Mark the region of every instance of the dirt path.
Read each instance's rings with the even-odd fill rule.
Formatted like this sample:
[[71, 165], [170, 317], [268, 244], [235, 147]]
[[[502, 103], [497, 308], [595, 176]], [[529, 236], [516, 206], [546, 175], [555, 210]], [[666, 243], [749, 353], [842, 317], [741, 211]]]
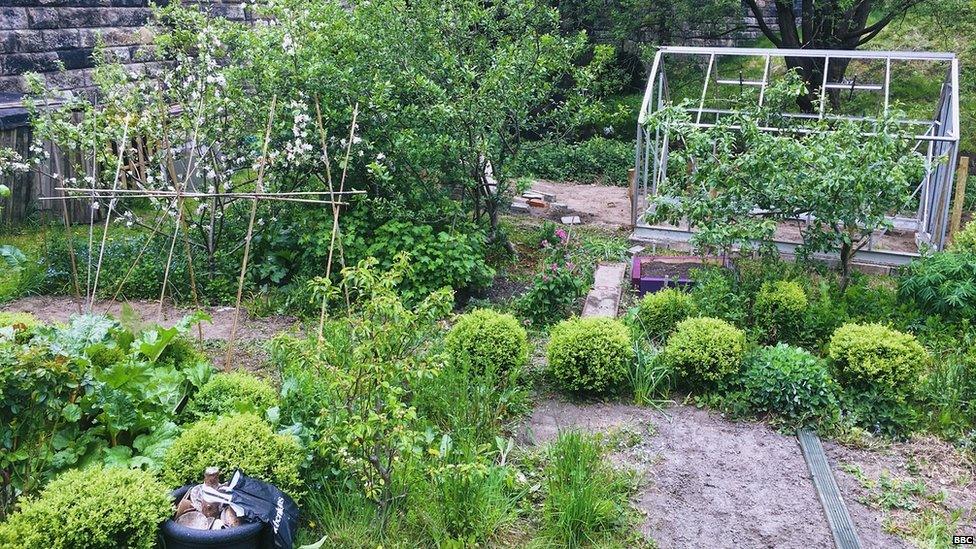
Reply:
[[585, 224], [614, 228], [618, 228], [630, 225], [630, 201], [627, 188], [623, 187], [589, 184], [564, 183], [544, 180], [535, 180], [532, 185], [533, 191], [555, 194], [555, 202], [566, 204], [569, 211], [559, 215], [578, 215]]
[[[617, 404], [577, 404], [548, 400], [539, 405], [521, 430], [523, 441], [537, 445], [553, 439], [560, 429], [578, 428], [592, 432], [622, 430], [631, 444], [621, 444], [612, 457], [617, 463], [632, 468], [642, 476], [642, 484], [632, 503], [646, 516], [642, 531], [662, 547], [768, 547], [831, 548], [833, 542], [796, 439], [781, 435], [761, 423], [731, 422], [712, 412], [688, 406], [671, 406], [662, 413], [646, 408]], [[848, 503], [864, 547], [908, 547], [905, 542], [881, 531], [880, 514], [856, 502]], [[845, 499], [853, 499], [850, 485], [842, 483]]]

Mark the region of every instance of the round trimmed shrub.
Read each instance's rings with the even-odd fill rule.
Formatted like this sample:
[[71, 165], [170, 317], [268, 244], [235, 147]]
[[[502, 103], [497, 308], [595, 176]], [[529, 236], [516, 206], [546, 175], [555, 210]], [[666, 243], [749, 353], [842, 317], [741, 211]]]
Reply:
[[156, 547], [158, 525], [173, 514], [167, 488], [149, 473], [138, 469], [96, 467], [87, 469], [67, 471], [53, 480], [43, 489], [38, 497], [21, 501], [18, 511], [11, 515], [5, 523], [0, 523], [0, 547], [16, 547], [26, 549], [113, 549], [117, 548], [152, 549]]
[[837, 380], [844, 386], [859, 390], [872, 391], [877, 389], [903, 396], [913, 391], [928, 365], [929, 355], [915, 337], [880, 324], [862, 324], [848, 323], [835, 330], [828, 345], [828, 355], [833, 363]]
[[686, 319], [678, 324], [675, 331], [668, 339], [663, 354], [666, 364], [673, 369], [680, 379], [692, 387], [707, 387], [723, 380], [739, 370], [746, 347], [745, 334], [733, 325], [723, 320], [707, 317]]
[[754, 319], [766, 342], [773, 343], [783, 340], [792, 340], [800, 331], [808, 304], [808, 299], [802, 287], [794, 281], [782, 281], [764, 282], [757, 293], [753, 308]]
[[663, 341], [672, 333], [678, 323], [694, 314], [695, 307], [691, 295], [678, 289], [668, 288], [663, 290], [645, 295], [638, 305], [637, 310], [637, 320], [644, 331], [653, 341]]
[[742, 381], [750, 408], [754, 413], [774, 415], [793, 426], [798, 426], [836, 418], [839, 414], [839, 386], [831, 376], [825, 361], [801, 348], [780, 344], [774, 347], [764, 347], [746, 357]]
[[528, 361], [529, 347], [526, 331], [514, 316], [485, 309], [480, 309], [460, 316], [445, 338], [445, 346], [449, 359], [454, 365], [463, 367], [476, 374], [492, 372], [501, 376], [521, 369]]
[[549, 371], [559, 386], [568, 391], [595, 395], [606, 394], [617, 388], [625, 378], [634, 354], [629, 331], [625, 325], [618, 320], [607, 318], [575, 318], [560, 322], [551, 331], [547, 351]]
[[268, 423], [254, 414], [240, 414], [222, 417], [216, 420], [201, 420], [183, 432], [173, 443], [164, 455], [161, 476], [163, 481], [172, 488], [188, 484], [202, 482], [204, 468], [215, 466], [226, 472], [239, 468], [249, 475], [273, 484], [293, 497], [297, 496], [301, 485], [299, 471], [304, 459], [304, 453], [297, 439], [293, 436], [274, 433]]
[[197, 418], [218, 416], [235, 412], [251, 412], [263, 416], [268, 409], [278, 405], [278, 395], [274, 387], [267, 382], [251, 374], [243, 372], [217, 373], [206, 382], [194, 396], [186, 412]]

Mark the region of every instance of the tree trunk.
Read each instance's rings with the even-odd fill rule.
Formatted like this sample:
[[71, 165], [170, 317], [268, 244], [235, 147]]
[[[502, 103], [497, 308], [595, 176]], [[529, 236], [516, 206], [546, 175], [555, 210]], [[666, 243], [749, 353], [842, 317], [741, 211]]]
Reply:
[[842, 292], [846, 291], [850, 281], [851, 267], [851, 262], [853, 255], [853, 246], [849, 243], [846, 242], [842, 244], [840, 253], [841, 271], [841, 284], [840, 288]]

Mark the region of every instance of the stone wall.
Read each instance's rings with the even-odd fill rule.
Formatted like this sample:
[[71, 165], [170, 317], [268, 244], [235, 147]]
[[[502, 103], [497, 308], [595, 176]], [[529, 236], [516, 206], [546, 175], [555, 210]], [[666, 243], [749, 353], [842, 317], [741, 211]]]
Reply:
[[[25, 85], [23, 75], [29, 71], [44, 74], [49, 86], [60, 89], [84, 91], [92, 88], [91, 75], [93, 49], [100, 36], [109, 55], [135, 70], [149, 70], [157, 63], [142, 47], [152, 39], [144, 26], [150, 17], [149, 0], [6, 0], [0, 3], [0, 93], [19, 93], [24, 91]], [[201, 2], [214, 14], [237, 20], [245, 20], [246, 16], [242, 0], [205, 0]]]

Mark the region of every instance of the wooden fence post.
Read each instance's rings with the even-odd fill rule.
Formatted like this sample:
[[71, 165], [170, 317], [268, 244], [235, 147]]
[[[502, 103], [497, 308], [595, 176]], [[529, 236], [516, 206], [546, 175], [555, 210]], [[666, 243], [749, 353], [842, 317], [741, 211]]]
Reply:
[[960, 156], [956, 176], [955, 193], [951, 215], [949, 234], [949, 241], [951, 242], [956, 233], [960, 230], [962, 212], [965, 199], [966, 186], [969, 168], [969, 157], [965, 156]]

